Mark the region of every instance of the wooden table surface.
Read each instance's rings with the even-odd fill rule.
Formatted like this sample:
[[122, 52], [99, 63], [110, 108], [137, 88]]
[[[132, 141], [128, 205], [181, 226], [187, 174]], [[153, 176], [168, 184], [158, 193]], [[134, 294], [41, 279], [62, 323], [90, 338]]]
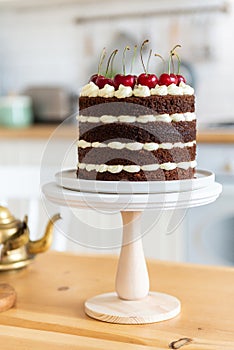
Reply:
[[225, 267], [210, 267], [153, 261], [148, 262], [149, 273], [151, 282], [151, 290], [173, 294], [182, 301], [182, 311], [180, 315], [173, 319], [159, 323], [140, 325], [124, 325], [104, 323], [90, 318], [85, 315], [83, 305], [86, 298], [105, 292], [113, 291], [116, 270], [118, 261], [116, 257], [100, 256], [80, 256], [55, 252], [48, 252], [37, 257], [29, 267], [19, 271], [5, 272], [0, 274], [0, 283], [9, 283], [14, 287], [17, 293], [17, 302], [15, 307], [0, 314], [0, 345], [3, 350], [16, 350], [87, 349], [159, 350], [166, 349], [207, 350], [234, 350], [234, 269]]

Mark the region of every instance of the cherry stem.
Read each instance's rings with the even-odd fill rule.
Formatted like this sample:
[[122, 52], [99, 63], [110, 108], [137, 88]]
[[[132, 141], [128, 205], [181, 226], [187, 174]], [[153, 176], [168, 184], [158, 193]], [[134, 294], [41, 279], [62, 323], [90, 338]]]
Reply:
[[159, 54], [155, 53], [157, 54], [154, 54], [154, 56], [158, 57], [162, 60], [163, 64], [163, 72], [165, 68], [165, 63], [166, 63], [164, 58]]
[[113, 65], [114, 59], [117, 53], [118, 53], [118, 49], [114, 50], [114, 52], [112, 56], [111, 63], [111, 77], [113, 77]]
[[175, 52], [176, 48], [180, 47], [182, 46], [178, 44], [174, 46], [170, 51], [170, 55], [168, 65], [168, 71], [170, 76], [170, 68], [172, 63], [173, 75], [174, 73], [174, 65], [173, 56], [176, 56], [178, 60], [178, 65], [180, 68], [180, 61], [178, 57], [178, 54]]
[[100, 75], [101, 68], [106, 55], [106, 48], [103, 48], [100, 58], [98, 66], [98, 73], [96, 74]]
[[149, 62], [152, 54], [152, 50], [151, 48], [149, 54], [146, 67], [147, 71], [147, 75], [148, 74], [149, 68]]
[[131, 47], [127, 46], [124, 48], [122, 59], [123, 71], [123, 75], [126, 75], [126, 51], [131, 49], [129, 48]]
[[175, 49], [179, 47], [180, 49], [181, 47], [181, 45], [177, 44], [177, 46], [176, 44], [170, 52], [171, 53], [172, 53], [176, 50]]
[[109, 57], [109, 60], [108, 58], [106, 69], [105, 76], [108, 74], [110, 63], [112, 59], [112, 57], [116, 55], [117, 52], [115, 52], [119, 50], [114, 50]]
[[180, 72], [181, 61], [178, 54], [176, 53], [173, 54], [176, 56], [176, 57], [178, 61], [178, 64], [177, 73], [179, 76]]
[[175, 69], [173, 57], [175, 54], [176, 53], [172, 53], [171, 56], [171, 57], [172, 71], [174, 75], [174, 67]]
[[136, 46], [135, 44], [134, 49], [131, 65], [131, 69], [130, 74], [132, 74], [132, 72], [135, 60], [136, 56], [137, 48], [137, 44]]
[[170, 54], [168, 62], [168, 74], [170, 75], [171, 61], [171, 54]]
[[145, 74], [147, 74], [147, 72], [143, 59], [142, 51], [144, 46], [150, 41], [148, 40], [144, 40], [140, 48], [140, 55], [142, 64]]

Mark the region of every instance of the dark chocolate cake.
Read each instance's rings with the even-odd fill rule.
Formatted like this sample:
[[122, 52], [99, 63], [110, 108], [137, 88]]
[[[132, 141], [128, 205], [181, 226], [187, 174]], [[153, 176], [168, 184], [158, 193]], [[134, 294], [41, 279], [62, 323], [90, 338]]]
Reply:
[[121, 84], [117, 86], [110, 79], [106, 78], [106, 84], [99, 85], [98, 79], [84, 86], [79, 99], [79, 114], [78, 118], [79, 124], [78, 161], [77, 175], [78, 179], [113, 181], [123, 180], [128, 181], [161, 181], [185, 179], [190, 179], [194, 177], [196, 162], [196, 131], [195, 100], [193, 89], [185, 83], [185, 78], [179, 80], [179, 74], [177, 83], [164, 84], [163, 79], [159, 78], [153, 88], [139, 84], [136, 80], [132, 86]]

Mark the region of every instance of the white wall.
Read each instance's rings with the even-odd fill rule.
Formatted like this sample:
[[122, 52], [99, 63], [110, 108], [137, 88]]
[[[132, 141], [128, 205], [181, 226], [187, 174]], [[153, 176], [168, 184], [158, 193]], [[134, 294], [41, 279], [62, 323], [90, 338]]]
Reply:
[[[234, 44], [232, 38], [234, 27], [234, 14], [232, 10], [229, 14], [218, 13], [198, 14], [137, 19], [106, 22], [96, 22], [79, 25], [75, 24], [75, 19], [81, 11], [85, 11], [84, 5], [79, 4], [56, 7], [22, 10], [3, 10], [0, 14], [0, 93], [19, 92], [31, 85], [61, 85], [76, 93], [86, 81], [90, 74], [96, 71], [96, 63], [102, 47], [106, 46], [110, 50], [124, 42], [139, 43], [146, 38], [150, 38], [154, 49], [166, 56], [171, 47], [176, 43], [182, 43], [181, 57], [193, 65], [196, 75], [197, 110], [200, 122], [211, 121], [218, 119], [223, 119], [230, 116], [234, 119], [232, 111], [232, 98], [234, 94], [233, 78]], [[100, 11], [105, 7], [105, 2], [98, 5], [92, 4]], [[155, 57], [151, 65], [152, 69], [157, 66]]]
[[[164, 56], [175, 43], [182, 43], [181, 57], [193, 64], [196, 73], [197, 85], [198, 116], [201, 121], [211, 121], [224, 116], [232, 116], [232, 97], [234, 93], [233, 77], [234, 47], [232, 36], [234, 29], [234, 16], [232, 11], [230, 15], [222, 14], [199, 14], [190, 16], [145, 18], [138, 20], [126, 20], [117, 22], [93, 23], [82, 25], [75, 24], [75, 19], [79, 13], [80, 5], [73, 5], [64, 7], [23, 11], [7, 10], [0, 12], [0, 93], [7, 93], [11, 91], [19, 92], [31, 85], [42, 84], [58, 84], [66, 87], [72, 91], [78, 92], [79, 88], [86, 82], [90, 74], [95, 72], [97, 59], [103, 46], [107, 46], [109, 51], [119, 45], [130, 43], [140, 42], [146, 38], [150, 38], [155, 51], [161, 52]], [[183, 238], [180, 230], [170, 235], [165, 235], [165, 229], [169, 221], [167, 216], [158, 225], [154, 226], [144, 238], [145, 247], [147, 256], [174, 260], [183, 258]], [[10, 166], [37, 166], [40, 172], [40, 157], [43, 152], [44, 142], [39, 141], [28, 144], [22, 140], [16, 143], [7, 141], [1, 143], [1, 165]], [[25, 206], [17, 207], [20, 213], [14, 212], [20, 218], [27, 210]], [[59, 158], [61, 154], [56, 145], [54, 154]], [[30, 226], [33, 232], [36, 225], [31, 219]], [[73, 244], [67, 243], [69, 249], [76, 249]], [[72, 167], [76, 158], [75, 154], [71, 161]], [[152, 61], [152, 70], [157, 64]], [[47, 218], [44, 213], [44, 217], [43, 226]], [[37, 233], [43, 232], [41, 226]], [[108, 221], [99, 221], [103, 225]], [[117, 224], [121, 219], [116, 217]]]

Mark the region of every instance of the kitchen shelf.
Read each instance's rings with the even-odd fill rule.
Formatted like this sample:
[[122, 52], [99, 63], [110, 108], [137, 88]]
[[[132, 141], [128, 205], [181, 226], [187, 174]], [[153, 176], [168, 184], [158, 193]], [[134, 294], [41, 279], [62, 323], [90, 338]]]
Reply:
[[222, 0], [206, 0], [206, 3], [202, 0], [191, 1], [183, 0], [177, 0], [176, 5], [173, 0], [161, 1], [154, 2], [150, 0], [146, 0], [143, 2], [139, 0], [129, 0], [127, 6], [125, 0], [120, 0], [117, 2], [113, 0], [100, 0], [97, 7], [95, 0], [50, 0], [49, 2], [45, 0], [0, 0], [0, 8], [8, 10], [10, 9], [23, 11], [24, 10], [29, 10], [34, 11], [39, 9], [43, 9], [74, 6], [75, 5], [79, 6], [79, 11], [76, 17], [76, 22], [80, 23], [97, 21], [112, 20], [125, 18], [142, 18], [142, 16], [152, 17], [171, 14], [175, 15], [201, 13], [221, 12], [225, 13], [229, 12], [229, 2]]
[[[26, 128], [14, 129], [0, 127], [0, 138], [3, 139], [24, 139], [46, 139], [50, 137], [55, 130], [58, 125], [54, 124], [36, 124]], [[213, 130], [206, 130], [206, 129], [198, 131], [197, 140], [198, 143], [212, 143], [217, 144], [221, 143], [228, 144], [234, 143], [234, 129], [230, 130], [221, 128], [221, 130], [217, 129]], [[74, 124], [72, 125], [66, 125], [62, 128], [59, 128], [56, 132], [56, 137], [60, 137], [66, 139], [75, 139], [77, 136], [77, 128]]]
[[[0, 138], [2, 139], [6, 139], [10, 138], [11, 139], [47, 139], [52, 136], [52, 134], [56, 129], [58, 125], [56, 124], [36, 124], [29, 127], [23, 128], [6, 128], [0, 127]], [[56, 131], [56, 137], [60, 137], [66, 139], [75, 139], [77, 136], [77, 129], [76, 125], [66, 125]]]
[[227, 129], [217, 130], [219, 129], [215, 130], [211, 130], [213, 131], [207, 130], [203, 130], [198, 132], [197, 137], [197, 142], [200, 143], [211, 143], [218, 144], [222, 143], [223, 144], [227, 144], [234, 143], [234, 130], [231, 131]]

